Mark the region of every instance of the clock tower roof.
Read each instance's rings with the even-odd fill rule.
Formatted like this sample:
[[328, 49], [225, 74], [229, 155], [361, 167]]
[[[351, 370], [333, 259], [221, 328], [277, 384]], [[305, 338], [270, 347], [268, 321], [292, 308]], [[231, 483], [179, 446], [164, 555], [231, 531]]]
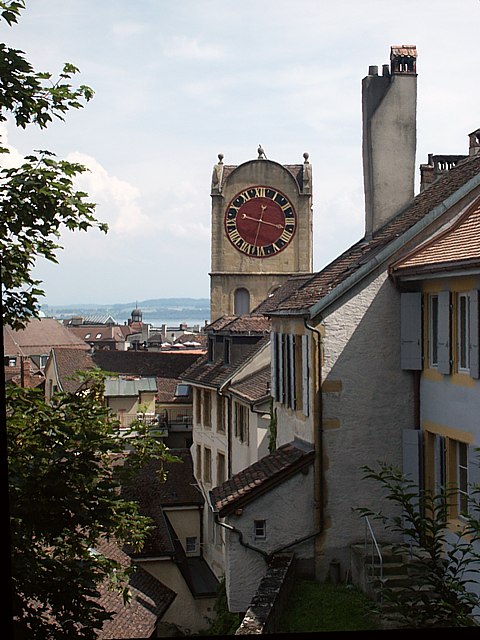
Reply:
[[303, 153], [304, 160], [304, 164], [288, 164], [284, 165], [266, 158], [263, 150], [259, 146], [259, 155], [257, 159], [247, 161], [239, 165], [228, 165], [223, 163], [224, 154], [218, 154], [218, 163], [214, 166], [212, 178], [211, 195], [218, 195], [222, 193], [225, 183], [236, 170], [249, 164], [255, 165], [257, 163], [268, 163], [279, 166], [288, 171], [296, 182], [300, 193], [311, 193], [311, 166], [309, 162], [309, 153]]

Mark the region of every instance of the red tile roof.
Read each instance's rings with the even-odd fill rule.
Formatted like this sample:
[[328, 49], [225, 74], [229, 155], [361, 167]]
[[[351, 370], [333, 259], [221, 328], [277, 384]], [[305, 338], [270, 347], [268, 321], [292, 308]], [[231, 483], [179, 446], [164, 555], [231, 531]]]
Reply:
[[211, 501], [214, 508], [222, 517], [242, 507], [295, 474], [305, 467], [313, 463], [314, 457], [314, 451], [301, 449], [293, 443], [288, 443], [235, 475], [211, 491]]
[[36, 355], [49, 354], [51, 347], [63, 347], [67, 346], [71, 348], [88, 349], [88, 345], [76, 336], [60, 322], [51, 318], [32, 318], [28, 323], [24, 329], [16, 331], [7, 326], [3, 327], [4, 349], [4, 355]]
[[209, 362], [207, 354], [203, 356], [193, 365], [180, 376], [183, 382], [214, 387], [220, 387], [231, 379], [234, 374], [239, 370], [252, 358], [263, 350], [270, 343], [270, 334], [261, 337], [255, 344], [245, 345], [240, 356], [232, 363], [226, 364], [222, 357], [213, 362]]
[[227, 332], [230, 334], [257, 335], [263, 335], [270, 332], [271, 328], [271, 321], [263, 315], [259, 313], [251, 312], [253, 313], [242, 315], [225, 315], [220, 317], [205, 328], [206, 333], [214, 333]]
[[242, 379], [242, 380], [231, 385], [229, 389], [232, 393], [250, 403], [254, 403], [269, 397], [270, 393], [271, 370], [271, 366], [267, 365], [261, 369]]
[[390, 271], [394, 276], [428, 269], [429, 271], [452, 268], [460, 265], [471, 266], [480, 262], [480, 197], [461, 215], [457, 221], [423, 245], [390, 267]]
[[179, 458], [180, 462], [168, 462], [163, 465], [167, 475], [165, 482], [161, 481], [157, 473], [162, 466], [159, 460], [151, 460], [122, 491], [124, 496], [139, 503], [141, 513], [153, 519], [155, 526], [148, 538], [143, 549], [134, 557], [158, 557], [175, 554], [175, 546], [165, 518], [164, 508], [172, 507], [193, 506], [200, 508], [204, 502], [203, 496], [197, 488], [193, 470], [193, 463], [189, 449], [175, 449], [170, 452]]
[[[176, 597], [176, 593], [163, 584], [152, 575], [140, 567], [136, 567], [129, 579], [129, 586], [131, 594], [131, 601], [124, 605], [122, 593], [108, 588], [107, 584], [101, 585], [99, 589], [99, 603], [109, 612], [114, 614], [112, 620], [106, 621], [97, 636], [99, 640], [141, 639], [154, 637], [154, 633], [158, 622]], [[98, 546], [96, 550], [100, 553], [116, 561], [124, 567], [129, 568], [132, 564], [129, 556], [121, 550], [119, 546], [113, 542], [104, 540]]]
[[76, 392], [81, 384], [76, 375], [78, 371], [87, 371], [96, 367], [88, 351], [63, 347], [55, 347], [52, 351], [51, 357], [53, 358], [56, 368], [60, 390], [70, 393]]
[[170, 378], [179, 378], [183, 372], [203, 355], [197, 352], [187, 351], [176, 352], [172, 351], [162, 352], [134, 351], [96, 351], [93, 356], [94, 363], [102, 370], [116, 373], [133, 375], [150, 376]]

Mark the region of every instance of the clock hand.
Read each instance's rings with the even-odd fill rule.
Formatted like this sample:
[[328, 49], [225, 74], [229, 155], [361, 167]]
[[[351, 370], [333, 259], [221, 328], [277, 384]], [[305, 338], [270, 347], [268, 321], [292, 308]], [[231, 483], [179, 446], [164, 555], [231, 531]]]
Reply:
[[276, 227], [276, 228], [281, 229], [283, 228], [283, 225], [279, 223], [272, 223], [268, 221], [264, 220], [260, 217], [259, 219], [249, 216], [246, 214], [242, 214], [242, 219], [247, 219], [258, 222], [260, 225], [260, 223]]
[[259, 220], [258, 218], [258, 223], [255, 237], [254, 241], [254, 245], [257, 246], [257, 240], [259, 235], [260, 227], [261, 221], [262, 223], [263, 214], [266, 208], [266, 205], [261, 205], [261, 212]]
[[263, 220], [259, 220], [259, 222], [268, 225], [273, 226], [279, 229], [283, 229], [283, 225], [279, 223], [272, 223], [268, 221]]

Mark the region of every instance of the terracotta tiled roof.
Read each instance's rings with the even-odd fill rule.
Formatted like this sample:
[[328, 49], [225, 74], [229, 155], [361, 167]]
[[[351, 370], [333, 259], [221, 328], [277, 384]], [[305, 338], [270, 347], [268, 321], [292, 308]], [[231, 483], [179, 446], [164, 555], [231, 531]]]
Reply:
[[260, 338], [255, 344], [245, 345], [242, 355], [232, 364], [225, 364], [222, 358], [212, 363], [208, 361], [208, 356], [204, 355], [193, 365], [180, 376], [182, 381], [187, 382], [214, 387], [220, 387], [230, 379], [237, 371], [243, 367], [246, 362], [253, 357], [267, 346], [270, 340], [270, 333]]
[[205, 333], [218, 333], [223, 332], [233, 334], [265, 334], [271, 330], [271, 321], [263, 315], [259, 313], [251, 312], [253, 313], [242, 315], [226, 315], [222, 316], [210, 324], [205, 329]]
[[431, 271], [440, 269], [444, 269], [461, 264], [469, 265], [480, 262], [480, 198], [478, 198], [458, 220], [448, 228], [398, 262], [391, 266], [390, 270], [392, 274], [401, 274], [407, 272], [422, 270], [426, 268]]
[[460, 162], [442, 176], [427, 189], [415, 197], [410, 205], [388, 222], [374, 234], [371, 239], [362, 239], [339, 256], [322, 270], [314, 275], [278, 304], [276, 308], [268, 311], [269, 315], [274, 315], [278, 312], [290, 314], [307, 314], [310, 308], [346, 280], [390, 243], [398, 238], [426, 216], [429, 212], [442, 203], [471, 179], [477, 176], [480, 172], [480, 154], [468, 158]]
[[[106, 621], [97, 636], [99, 640], [147, 638], [152, 638], [158, 622], [175, 598], [176, 594], [152, 575], [140, 567], [136, 567], [129, 579], [129, 586], [132, 598], [128, 604], [124, 605], [122, 593], [116, 590], [109, 589], [106, 584], [100, 586], [99, 591], [100, 595], [99, 602], [107, 611], [114, 614], [112, 620]], [[101, 541], [96, 550], [100, 553], [116, 561], [124, 567], [129, 568], [132, 564], [128, 555], [122, 551], [118, 545], [113, 542]]]
[[48, 354], [53, 347], [67, 346], [73, 348], [86, 349], [88, 347], [84, 341], [80, 339], [72, 333], [62, 324], [56, 320], [51, 318], [32, 318], [28, 323], [24, 329], [16, 331], [7, 326], [3, 327], [4, 349], [4, 355], [37, 355]]
[[92, 325], [70, 326], [67, 325], [70, 332], [83, 341], [89, 343], [107, 342], [118, 343], [118, 342], [125, 343], [125, 337], [120, 326], [98, 325]]
[[243, 506], [282, 482], [296, 473], [306, 466], [313, 463], [314, 455], [314, 450], [305, 450], [296, 446], [292, 443], [288, 443], [235, 475], [211, 491], [211, 500], [212, 504], [221, 517], [226, 515]]
[[267, 313], [276, 309], [280, 303], [284, 301], [312, 278], [312, 274], [307, 274], [303, 275], [296, 275], [292, 276], [283, 284], [278, 288], [267, 298], [263, 301], [254, 309], [252, 313], [257, 314]]
[[140, 512], [154, 520], [155, 526], [144, 547], [135, 557], [156, 557], [175, 554], [174, 542], [165, 519], [164, 507], [179, 506], [202, 506], [204, 502], [203, 496], [196, 487], [196, 482], [193, 472], [193, 465], [189, 449], [175, 449], [170, 452], [180, 458], [180, 462], [168, 462], [164, 464], [167, 475], [166, 481], [162, 482], [157, 473], [160, 468], [159, 460], [151, 460], [135, 477], [129, 485], [123, 488], [123, 494], [130, 499], [137, 501], [140, 506]]
[[184, 396], [178, 397], [174, 395], [178, 384], [180, 383], [180, 379], [176, 379], [157, 377], [157, 384], [158, 389], [157, 394], [157, 398], [160, 403], [170, 403], [183, 404], [192, 402], [192, 394], [191, 389], [188, 396]]
[[132, 351], [96, 351], [93, 356], [94, 363], [102, 370], [116, 373], [145, 376], [150, 376], [172, 378], [177, 378], [202, 355], [197, 352], [181, 351], [183, 352], [162, 352]]
[[270, 392], [271, 370], [271, 366], [268, 365], [257, 371], [238, 382], [231, 385], [230, 390], [233, 393], [249, 402], [254, 403], [269, 396]]
[[73, 392], [77, 391], [80, 385], [78, 378], [76, 378], [77, 371], [86, 371], [95, 368], [91, 355], [86, 351], [76, 349], [61, 347], [55, 347], [52, 351], [52, 356], [54, 360], [61, 389], [66, 392]]

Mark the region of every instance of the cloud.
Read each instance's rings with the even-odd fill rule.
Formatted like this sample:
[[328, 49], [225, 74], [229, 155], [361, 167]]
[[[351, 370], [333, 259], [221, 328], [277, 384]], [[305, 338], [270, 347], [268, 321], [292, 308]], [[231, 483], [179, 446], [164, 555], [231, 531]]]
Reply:
[[185, 36], [174, 36], [164, 44], [163, 52], [166, 57], [187, 59], [190, 60], [208, 60], [219, 59], [223, 57], [221, 48], [210, 44], [201, 44], [197, 38], [189, 38]]
[[148, 31], [148, 27], [144, 24], [140, 23], [124, 22], [117, 22], [112, 25], [111, 29], [112, 35], [122, 38], [127, 38], [131, 36], [136, 36], [144, 33]]
[[11, 168], [20, 166], [23, 163], [24, 159], [23, 155], [14, 147], [8, 143], [8, 128], [6, 123], [0, 123], [0, 141], [1, 145], [8, 150], [9, 154], [2, 154], [1, 159], [1, 163], [2, 167], [7, 168]]
[[67, 160], [83, 164], [89, 170], [76, 179], [76, 186], [89, 194], [89, 199], [98, 203], [98, 218], [109, 224], [110, 231], [117, 234], [143, 234], [150, 224], [150, 219], [142, 210], [140, 202], [140, 193], [139, 189], [127, 182], [109, 174], [105, 168], [93, 157], [79, 152], [74, 152], [67, 155]]

